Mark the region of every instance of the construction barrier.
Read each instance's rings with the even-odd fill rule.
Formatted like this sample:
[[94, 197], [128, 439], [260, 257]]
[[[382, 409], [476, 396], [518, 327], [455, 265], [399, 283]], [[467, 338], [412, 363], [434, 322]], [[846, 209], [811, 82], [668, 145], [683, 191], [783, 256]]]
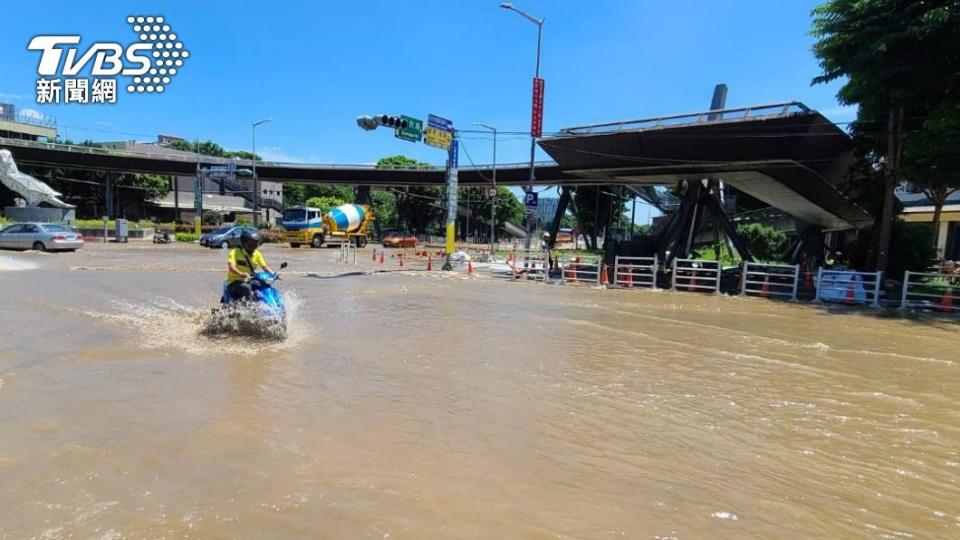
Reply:
[[744, 262], [741, 283], [740, 296], [747, 296], [781, 297], [794, 301], [798, 300], [797, 296], [800, 282], [800, 269], [798, 265], [763, 264], [758, 263]]
[[721, 269], [719, 261], [687, 259], [674, 259], [672, 266], [671, 290], [708, 291], [718, 295], [720, 291]]
[[549, 260], [547, 252], [538, 250], [518, 250], [512, 254], [507, 263], [511, 270], [514, 278], [526, 277], [529, 279], [544, 279], [549, 271]]
[[602, 261], [600, 257], [596, 256], [576, 256], [560, 260], [559, 264], [561, 269], [562, 283], [576, 283], [597, 284], [601, 283], [602, 279], [601, 267]]
[[931, 309], [946, 313], [960, 313], [960, 300], [955, 298], [954, 292], [960, 293], [960, 283], [956, 282], [958, 276], [941, 273], [925, 273], [906, 271], [904, 276], [899, 310], [918, 309]]
[[614, 262], [613, 277], [613, 282], [616, 287], [637, 287], [656, 288], [656, 281], [658, 265], [658, 259], [656, 255], [652, 257], [636, 257], [616, 256]]
[[852, 270], [827, 270], [820, 268], [817, 274], [815, 303], [827, 302], [851, 305], [868, 304], [874, 307], [879, 307], [879, 298], [882, 281], [882, 272], [860, 272]]
[[357, 262], [357, 248], [350, 242], [344, 242], [340, 244], [340, 249], [338, 257], [338, 262], [356, 264]]

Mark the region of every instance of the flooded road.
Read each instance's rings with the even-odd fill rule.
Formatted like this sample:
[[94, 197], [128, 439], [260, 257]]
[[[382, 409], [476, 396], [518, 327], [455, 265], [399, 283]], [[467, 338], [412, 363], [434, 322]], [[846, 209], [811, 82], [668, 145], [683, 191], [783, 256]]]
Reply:
[[2, 253], [0, 280], [0, 538], [528, 538], [957, 538], [960, 529], [960, 325], [943, 320], [910, 320], [767, 301], [678, 293], [561, 287], [432, 273], [394, 272], [336, 277], [357, 268], [336, 264], [336, 250], [264, 249], [269, 263], [291, 262], [280, 286], [291, 305], [290, 337], [282, 344], [199, 337], [201, 320], [218, 299], [225, 253], [191, 246], [93, 246], [78, 254]]

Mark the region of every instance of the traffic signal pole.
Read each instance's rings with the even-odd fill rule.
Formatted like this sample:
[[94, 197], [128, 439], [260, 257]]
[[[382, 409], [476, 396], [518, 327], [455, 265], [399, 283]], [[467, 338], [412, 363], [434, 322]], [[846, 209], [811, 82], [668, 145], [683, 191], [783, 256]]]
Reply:
[[448, 151], [447, 168], [447, 201], [448, 207], [446, 225], [446, 232], [445, 261], [442, 269], [447, 271], [452, 270], [451, 256], [455, 248], [455, 239], [458, 198], [458, 182], [457, 143], [454, 131], [454, 138]]

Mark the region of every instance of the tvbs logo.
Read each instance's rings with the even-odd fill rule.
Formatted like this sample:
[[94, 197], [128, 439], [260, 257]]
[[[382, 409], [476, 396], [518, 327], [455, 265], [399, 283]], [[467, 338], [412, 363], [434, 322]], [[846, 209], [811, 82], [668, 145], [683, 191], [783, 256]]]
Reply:
[[[129, 77], [125, 84], [127, 93], [163, 93], [190, 54], [178, 36], [162, 16], [128, 16], [126, 21], [140, 40], [126, 46], [115, 42], [96, 42], [81, 52], [79, 35], [37, 35], [27, 45], [28, 50], [39, 51], [38, 78], [36, 87], [37, 103], [115, 103], [117, 99], [117, 76]], [[88, 72], [90, 77], [77, 76]]]

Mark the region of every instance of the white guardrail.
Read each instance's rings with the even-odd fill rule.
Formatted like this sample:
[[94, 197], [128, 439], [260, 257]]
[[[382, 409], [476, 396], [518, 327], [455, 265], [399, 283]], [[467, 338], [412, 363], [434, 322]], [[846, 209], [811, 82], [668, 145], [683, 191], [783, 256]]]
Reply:
[[561, 261], [560, 265], [562, 270], [562, 283], [578, 283], [601, 284], [601, 274], [602, 258], [598, 256], [588, 257], [580, 256], [569, 258]]
[[349, 240], [341, 244], [338, 258], [338, 262], [352, 264], [357, 264], [357, 249]]
[[672, 291], [680, 290], [697, 291], [712, 291], [715, 295], [720, 293], [720, 283], [721, 269], [719, 261], [687, 259], [674, 259], [672, 267], [671, 286]]
[[508, 259], [507, 264], [511, 268], [513, 276], [516, 280], [522, 277], [527, 277], [527, 279], [544, 279], [548, 271], [548, 258], [546, 252], [537, 250], [521, 250], [512, 253]]
[[860, 272], [852, 270], [827, 270], [820, 268], [817, 274], [815, 303], [827, 302], [834, 303], [841, 303], [850, 305], [863, 304], [879, 307], [879, 298], [882, 280], [882, 272]]
[[613, 282], [616, 287], [643, 287], [655, 289], [658, 264], [658, 259], [655, 254], [653, 257], [638, 257], [616, 256], [614, 262], [614, 275]]
[[744, 262], [741, 280], [740, 296], [747, 296], [781, 297], [794, 301], [798, 300], [797, 296], [799, 285], [800, 270], [798, 265], [763, 264], [759, 263]]
[[901, 297], [900, 310], [917, 309], [932, 309], [947, 313], [960, 313], [960, 304], [954, 299], [954, 289], [960, 289], [960, 276], [938, 273], [925, 273], [906, 271], [904, 277]]

